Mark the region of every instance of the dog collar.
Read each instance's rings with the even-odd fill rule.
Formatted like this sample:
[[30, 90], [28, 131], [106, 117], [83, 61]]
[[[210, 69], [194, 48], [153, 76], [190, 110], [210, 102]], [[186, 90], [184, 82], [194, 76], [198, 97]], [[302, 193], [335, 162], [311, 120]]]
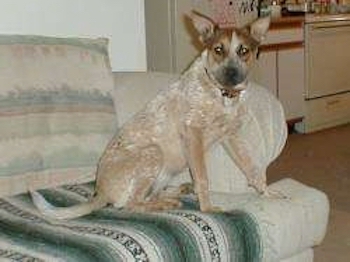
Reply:
[[233, 98], [237, 97], [241, 95], [242, 91], [244, 91], [244, 89], [240, 89], [236, 88], [232, 89], [233, 88], [220, 88], [220, 93], [221, 91], [222, 96], [229, 98]]

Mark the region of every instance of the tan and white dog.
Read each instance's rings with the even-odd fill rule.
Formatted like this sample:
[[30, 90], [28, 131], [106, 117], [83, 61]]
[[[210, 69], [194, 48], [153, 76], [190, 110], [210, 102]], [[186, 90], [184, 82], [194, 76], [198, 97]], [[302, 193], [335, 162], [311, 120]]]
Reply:
[[237, 116], [239, 110], [236, 105], [240, 103], [240, 97], [244, 94], [245, 82], [249, 71], [256, 58], [259, 44], [267, 32], [270, 21], [269, 17], [260, 18], [244, 28], [228, 30], [220, 29], [211, 19], [194, 12], [190, 17], [204, 47], [204, 51], [181, 76], [179, 80], [161, 92], [127, 123], [121, 128], [108, 145], [98, 165], [95, 195], [89, 202], [70, 207], [53, 207], [37, 192], [31, 192], [34, 203], [44, 215], [56, 219], [68, 219], [84, 215], [110, 204], [133, 211], [161, 210], [179, 207], [181, 202], [176, 198], [166, 197], [161, 194], [171, 178], [188, 168], [192, 176], [201, 211], [207, 212], [215, 210], [210, 202], [208, 192], [208, 180], [205, 161], [205, 153], [213, 144], [224, 142], [229, 153], [247, 177], [249, 183], [262, 193], [266, 193], [266, 173], [260, 173], [244, 150], [235, 140], [234, 135], [241, 123]]

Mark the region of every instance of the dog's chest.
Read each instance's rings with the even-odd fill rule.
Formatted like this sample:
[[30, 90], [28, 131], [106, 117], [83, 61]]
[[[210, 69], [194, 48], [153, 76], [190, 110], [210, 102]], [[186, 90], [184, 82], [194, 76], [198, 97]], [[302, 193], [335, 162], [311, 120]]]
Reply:
[[215, 143], [220, 142], [229, 136], [235, 133], [239, 127], [241, 122], [240, 117], [237, 113], [237, 108], [231, 109], [233, 108], [222, 107], [216, 111], [216, 114], [213, 114], [213, 116], [204, 128], [203, 137], [204, 135], [205, 147], [209, 147]]
[[236, 127], [239, 119], [238, 113], [240, 105], [238, 99], [223, 97], [218, 89], [214, 89], [207, 90], [200, 86], [195, 89], [190, 90], [187, 99], [183, 99], [186, 101], [181, 107], [182, 111], [181, 114], [183, 118], [183, 122], [185, 125], [199, 128], [203, 131], [203, 135], [209, 140], [214, 140], [221, 136], [229, 135]]

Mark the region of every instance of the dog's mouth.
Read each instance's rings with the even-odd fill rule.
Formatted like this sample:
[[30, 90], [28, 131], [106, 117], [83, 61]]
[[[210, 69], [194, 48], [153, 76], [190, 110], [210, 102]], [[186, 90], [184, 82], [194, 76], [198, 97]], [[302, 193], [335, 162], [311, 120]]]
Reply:
[[230, 98], [233, 98], [239, 96], [244, 89], [245, 88], [237, 88], [235, 87], [234, 89], [230, 88], [231, 89], [226, 88], [222, 88], [220, 89], [222, 96]]
[[240, 82], [234, 85], [224, 86], [226, 85], [221, 85], [220, 89], [222, 96], [230, 98], [236, 97], [240, 95], [242, 91], [244, 91], [246, 87], [246, 79], [245, 79]]

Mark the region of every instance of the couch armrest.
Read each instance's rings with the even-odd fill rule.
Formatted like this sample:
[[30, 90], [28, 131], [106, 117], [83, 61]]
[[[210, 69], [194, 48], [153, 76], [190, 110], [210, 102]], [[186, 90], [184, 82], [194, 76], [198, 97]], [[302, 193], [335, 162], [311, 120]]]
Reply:
[[232, 210], [236, 209], [243, 210], [253, 215], [256, 221], [259, 225], [261, 235], [264, 261], [279, 261], [293, 256], [305, 250], [321, 243], [325, 235], [327, 227], [329, 214], [329, 201], [326, 195], [322, 192], [314, 188], [305, 185], [292, 179], [286, 178], [270, 185], [268, 188], [281, 193], [287, 197], [286, 199], [261, 196], [257, 194], [239, 194], [239, 195], [211, 192], [211, 197], [213, 204], [227, 210]]

